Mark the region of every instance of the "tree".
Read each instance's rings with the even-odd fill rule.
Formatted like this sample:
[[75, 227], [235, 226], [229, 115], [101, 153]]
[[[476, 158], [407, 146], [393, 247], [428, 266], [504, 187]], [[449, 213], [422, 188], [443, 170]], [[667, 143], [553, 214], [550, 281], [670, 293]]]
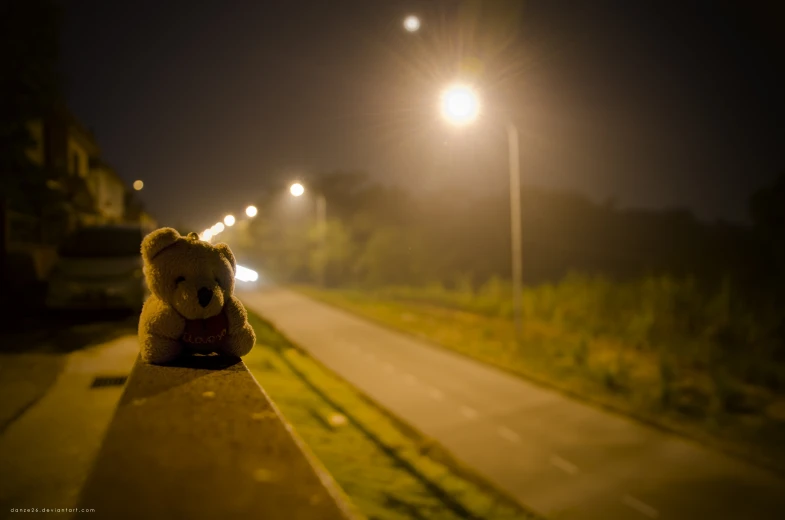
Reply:
[[355, 267], [355, 271], [366, 284], [373, 286], [415, 284], [424, 282], [425, 269], [424, 262], [428, 257], [426, 243], [423, 236], [415, 230], [398, 227], [384, 227], [376, 230], [367, 243]]
[[758, 190], [751, 197], [749, 203], [749, 211], [757, 236], [761, 241], [771, 262], [772, 275], [776, 278], [780, 288], [785, 287], [785, 169], [773, 183]]
[[327, 224], [324, 247], [322, 249], [317, 226], [311, 228], [309, 236], [311, 244], [310, 270], [313, 280], [318, 280], [320, 272], [324, 273], [324, 279], [327, 285], [337, 285], [345, 283], [350, 280], [352, 263], [355, 248], [348, 229], [337, 219], [330, 219]]

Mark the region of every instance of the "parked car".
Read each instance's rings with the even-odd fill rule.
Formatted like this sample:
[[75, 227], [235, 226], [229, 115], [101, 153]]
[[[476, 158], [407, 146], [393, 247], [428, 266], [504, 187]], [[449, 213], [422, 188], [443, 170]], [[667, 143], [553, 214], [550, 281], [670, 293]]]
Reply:
[[142, 227], [129, 225], [108, 225], [81, 228], [66, 238], [59, 250], [59, 258], [50, 275], [46, 303], [49, 308], [55, 310], [78, 309], [125, 309], [140, 310], [149, 293], [142, 271], [141, 242], [146, 233]]

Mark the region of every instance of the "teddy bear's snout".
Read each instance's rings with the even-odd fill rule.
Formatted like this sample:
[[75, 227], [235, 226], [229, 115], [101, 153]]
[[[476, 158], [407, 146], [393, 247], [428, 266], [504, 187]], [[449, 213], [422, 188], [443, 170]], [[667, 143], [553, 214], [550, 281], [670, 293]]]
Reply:
[[197, 292], [198, 301], [201, 307], [207, 307], [212, 299], [213, 295], [213, 291], [205, 287], [201, 287]]

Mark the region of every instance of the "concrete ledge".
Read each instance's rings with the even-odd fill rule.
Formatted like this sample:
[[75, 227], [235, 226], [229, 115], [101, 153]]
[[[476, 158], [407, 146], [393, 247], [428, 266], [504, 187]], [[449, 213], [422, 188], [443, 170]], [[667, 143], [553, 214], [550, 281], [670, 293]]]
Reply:
[[187, 357], [176, 366], [152, 366], [137, 359], [92, 471], [82, 491], [78, 508], [91, 508], [96, 512], [80, 514], [76, 518], [165, 518], [202, 519], [277, 518], [313, 520], [347, 519], [360, 517], [331, 477], [310, 453], [241, 361], [211, 356]]

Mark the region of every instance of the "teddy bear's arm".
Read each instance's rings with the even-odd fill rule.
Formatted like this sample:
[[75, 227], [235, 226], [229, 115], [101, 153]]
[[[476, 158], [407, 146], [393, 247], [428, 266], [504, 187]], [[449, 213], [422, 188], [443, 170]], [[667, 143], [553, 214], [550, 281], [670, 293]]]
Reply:
[[144, 361], [154, 364], [162, 364], [172, 361], [182, 352], [182, 346], [179, 340], [185, 328], [185, 320], [170, 306], [152, 294], [146, 301], [142, 310], [139, 326], [139, 336], [141, 347], [141, 356]]
[[228, 325], [228, 330], [227, 339], [224, 343], [223, 352], [240, 357], [246, 355], [253, 347], [256, 341], [255, 334], [247, 319], [247, 314], [241, 302], [234, 296], [230, 296], [224, 305], [224, 309], [227, 317]]

